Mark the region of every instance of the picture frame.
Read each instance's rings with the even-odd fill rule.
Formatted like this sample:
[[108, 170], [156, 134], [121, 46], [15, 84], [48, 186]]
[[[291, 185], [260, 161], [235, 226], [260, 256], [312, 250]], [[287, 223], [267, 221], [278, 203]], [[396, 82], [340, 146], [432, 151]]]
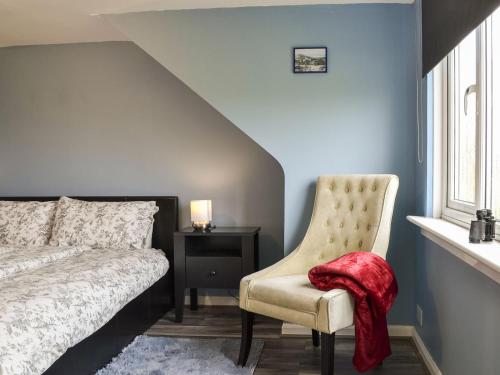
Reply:
[[328, 58], [327, 47], [293, 47], [293, 72], [298, 74], [309, 73], [328, 73]]

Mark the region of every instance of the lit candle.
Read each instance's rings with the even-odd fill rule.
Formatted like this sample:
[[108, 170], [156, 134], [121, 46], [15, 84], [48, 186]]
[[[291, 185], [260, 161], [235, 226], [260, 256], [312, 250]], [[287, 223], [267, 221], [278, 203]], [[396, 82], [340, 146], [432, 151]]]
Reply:
[[207, 227], [210, 223], [212, 219], [212, 200], [195, 200], [190, 202], [191, 214], [191, 220], [193, 224], [193, 227], [198, 228], [203, 228]]

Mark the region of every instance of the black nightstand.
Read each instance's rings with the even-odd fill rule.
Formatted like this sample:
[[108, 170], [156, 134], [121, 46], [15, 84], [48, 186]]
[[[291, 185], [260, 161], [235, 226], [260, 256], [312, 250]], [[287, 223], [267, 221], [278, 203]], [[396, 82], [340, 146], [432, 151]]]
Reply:
[[191, 309], [197, 309], [197, 288], [215, 288], [238, 289], [241, 278], [256, 271], [258, 258], [258, 234], [261, 227], [218, 227], [208, 232], [195, 231], [190, 227], [174, 233], [174, 261], [176, 321], [181, 322], [183, 318], [183, 314], [185, 294], [185, 288], [190, 288]]

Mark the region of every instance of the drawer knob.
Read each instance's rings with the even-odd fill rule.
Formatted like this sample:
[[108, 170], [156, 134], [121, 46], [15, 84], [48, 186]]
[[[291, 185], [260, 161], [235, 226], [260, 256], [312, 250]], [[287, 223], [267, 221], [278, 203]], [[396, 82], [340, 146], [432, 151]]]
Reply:
[[210, 276], [216, 276], [216, 271], [214, 270], [212, 271], [210, 271]]

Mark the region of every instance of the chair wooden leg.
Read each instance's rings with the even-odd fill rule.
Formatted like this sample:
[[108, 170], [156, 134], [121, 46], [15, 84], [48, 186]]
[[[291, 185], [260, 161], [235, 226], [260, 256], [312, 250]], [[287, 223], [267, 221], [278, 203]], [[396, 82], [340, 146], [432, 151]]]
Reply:
[[253, 326], [255, 314], [251, 312], [241, 309], [242, 329], [240, 349], [239, 357], [238, 361], [238, 365], [245, 366], [250, 352], [252, 342], [253, 332]]
[[314, 347], [318, 347], [320, 345], [319, 332], [315, 330], [312, 330], [312, 339], [313, 345]]
[[335, 333], [329, 334], [321, 332], [321, 375], [334, 375], [334, 364], [335, 342]]

